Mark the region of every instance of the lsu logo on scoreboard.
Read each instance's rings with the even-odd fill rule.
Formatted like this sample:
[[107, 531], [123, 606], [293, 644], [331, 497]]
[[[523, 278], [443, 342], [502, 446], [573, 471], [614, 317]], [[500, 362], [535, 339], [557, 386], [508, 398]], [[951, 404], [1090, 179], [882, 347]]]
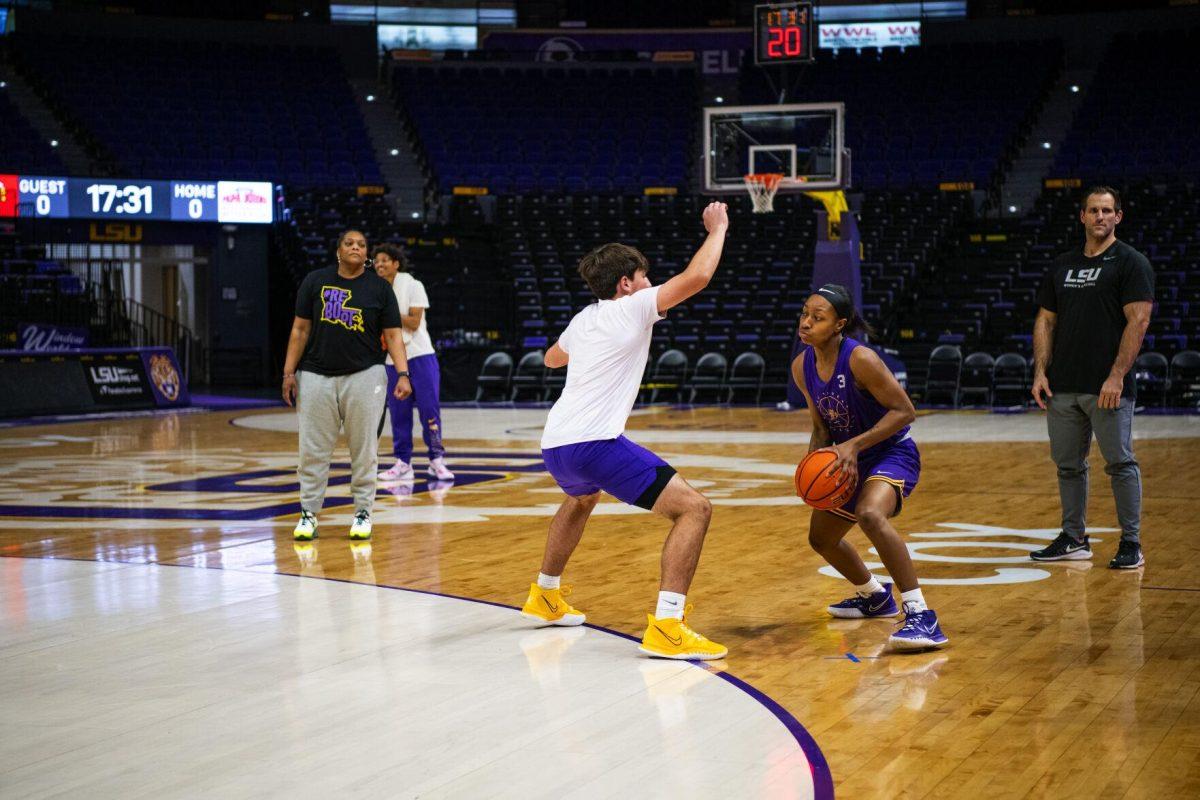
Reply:
[[134, 225], [122, 223], [107, 223], [102, 226], [92, 222], [89, 226], [89, 241], [96, 242], [136, 243], [143, 241], [143, 226], [139, 224]]

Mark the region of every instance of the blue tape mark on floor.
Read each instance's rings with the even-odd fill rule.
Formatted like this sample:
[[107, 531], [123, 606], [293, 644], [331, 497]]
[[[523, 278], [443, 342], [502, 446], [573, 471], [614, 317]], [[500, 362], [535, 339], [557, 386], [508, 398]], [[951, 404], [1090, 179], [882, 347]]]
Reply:
[[859, 658], [856, 657], [853, 653], [847, 652], [845, 655], [847, 659], [855, 663], [861, 663]]

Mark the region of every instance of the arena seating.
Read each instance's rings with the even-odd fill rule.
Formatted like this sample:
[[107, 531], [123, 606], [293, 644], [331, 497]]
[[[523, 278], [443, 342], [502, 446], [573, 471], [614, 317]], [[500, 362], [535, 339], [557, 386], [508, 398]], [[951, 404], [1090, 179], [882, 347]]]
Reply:
[[[953, 249], [940, 258], [927, 261], [917, 277], [915, 299], [900, 312], [895, 328], [906, 332], [909, 344], [902, 348], [910, 365], [924, 363], [937, 344], [958, 344], [964, 353], [985, 352], [995, 356], [1012, 352], [1029, 359], [1032, 355], [1032, 324], [1037, 311], [1036, 293], [1058, 254], [1081, 246], [1083, 234], [1078, 219], [1079, 189], [1046, 190], [1029, 216], [1019, 221], [967, 221], [956, 234]], [[1200, 322], [1193, 310], [1200, 305], [1200, 233], [1195, 219], [1200, 206], [1200, 191], [1188, 185], [1158, 186], [1139, 183], [1122, 194], [1125, 216], [1117, 235], [1149, 257], [1156, 274], [1156, 308], [1143, 348], [1169, 358], [1200, 343]]]
[[[658, 197], [537, 195], [498, 198], [498, 220], [501, 258], [513, 269], [519, 330], [516, 340], [530, 350], [552, 342], [577, 310], [594, 299], [575, 271], [579, 258], [599, 243], [618, 240], [639, 247], [651, 262], [651, 280], [658, 284], [685, 267], [703, 237], [698, 216], [706, 198], [686, 195]], [[736, 233], [727, 243], [721, 267], [710, 287], [655, 326], [651, 351], [651, 364], [666, 350], [678, 350], [687, 360], [689, 378], [704, 353], [721, 353], [731, 365], [742, 352], [756, 352], [766, 361], [766, 385], [781, 386], [785, 380], [799, 313], [811, 287], [816, 203], [798, 195], [782, 195], [776, 199], [777, 214], [751, 215], [746, 198], [733, 198], [731, 227]], [[912, 292], [918, 264], [940, 250], [969, 209], [969, 198], [961, 193], [915, 192], [867, 193], [862, 210], [864, 313], [885, 338], [890, 335], [892, 308]]]
[[1180, 54], [1200, 51], [1200, 27], [1166, 32], [1127, 33], [1116, 36], [1107, 49], [1092, 84], [1055, 159], [1056, 175], [1112, 182], [1143, 179], [1172, 182], [1193, 181], [1200, 177], [1200, 152], [1195, 145], [1195, 132], [1200, 126], [1200, 86], [1187, 70], [1180, 69]]
[[[273, 179], [287, 184], [289, 215], [277, 228], [276, 246], [287, 276], [286, 294], [309, 270], [329, 264], [336, 234], [348, 227], [362, 228], [374, 242], [406, 242], [438, 312], [430, 317], [435, 338], [454, 339], [456, 329], [495, 330], [516, 364], [524, 353], [548, 346], [578, 309], [593, 299], [574, 271], [579, 257], [600, 242], [622, 240], [644, 249], [656, 283], [683, 269], [700, 239], [699, 212], [705, 199], [693, 194], [701, 102], [695, 65], [615, 63], [563, 65], [463, 62], [396, 65], [391, 76], [397, 104], [443, 193], [460, 184], [489, 187], [488, 214], [474, 197], [454, 197], [446, 226], [401, 225], [382, 196], [360, 196], [349, 186], [383, 182], [342, 66], [332, 50], [147, 41], [132, 62], [113, 42], [67, 38], [56, 45], [75, 54], [65, 60], [28, 35], [15, 35], [10, 49], [57, 108], [71, 108], [83, 130], [123, 174], [151, 177], [236, 177]], [[845, 100], [856, 192], [861, 192], [864, 315], [877, 329], [876, 341], [897, 347], [910, 370], [910, 387], [920, 397], [930, 353], [939, 343], [958, 347], [966, 364], [973, 353], [1030, 355], [1036, 288], [1055, 254], [1079, 242], [1074, 190], [1048, 191], [1024, 221], [977, 221], [969, 194], [934, 190], [940, 181], [993, 185], [1061, 68], [1062, 48], [1057, 41], [923, 47], [904, 51], [823, 53], [798, 84], [798, 101]], [[1178, 134], [1195, 109], [1164, 102], [1157, 88], [1127, 83], [1110, 96], [1097, 87], [1087, 98], [1056, 164], [1071, 174], [1130, 177], [1121, 237], [1150, 255], [1159, 277], [1159, 303], [1145, 347], [1170, 359], [1200, 342], [1194, 307], [1200, 304], [1200, 232], [1193, 221], [1200, 197], [1184, 183], [1195, 158]], [[734, 230], [714, 286], [655, 327], [650, 366], [669, 349], [687, 360], [682, 383], [691, 387], [701, 356], [716, 352], [731, 366], [745, 352], [763, 357], [767, 386], [784, 384], [797, 318], [810, 284], [816, 220], [810, 200], [784, 195], [772, 215], [752, 215], [744, 197], [733, 199]], [[23, 170], [60, 170], [56, 154], [7, 107], [0, 93], [0, 133], [13, 143]], [[1119, 37], [1106, 56], [1102, 72], [1192, 40], [1195, 32]], [[772, 102], [762, 71], [744, 71], [740, 103]], [[1094, 126], [1120, 119], [1142, 120], [1154, 134], [1101, 136]], [[1014, 378], [1005, 371], [972, 396], [994, 399], [1012, 392]], [[1165, 176], [1167, 163], [1181, 167], [1167, 190], [1143, 181]], [[114, 108], [100, 88], [122, 85], [128, 101]], [[648, 185], [675, 187], [679, 195], [643, 196]]]
[[276, 228], [276, 249], [286, 272], [287, 284], [278, 290], [291, 295], [308, 271], [333, 265], [337, 236], [349, 227], [364, 231], [371, 246], [389, 241], [406, 246], [414, 265], [414, 274], [425, 284], [432, 307], [438, 311], [429, 318], [430, 334], [436, 339], [456, 336], [455, 329], [500, 330], [508, 342], [515, 338], [512, 301], [514, 289], [511, 274], [495, 246], [492, 229], [472, 232], [459, 225], [444, 229], [401, 227], [384, 196], [360, 195], [354, 189], [285, 189], [286, 217]]
[[[846, 142], [853, 155], [853, 173], [856, 186], [867, 189], [933, 187], [940, 182], [972, 182], [986, 189], [1014, 152], [1025, 125], [1041, 103], [1060, 70], [1064, 53], [1059, 41], [1039, 41], [921, 46], [907, 50], [821, 52], [816, 62], [799, 77], [791, 102], [846, 102]], [[745, 105], [777, 102], [779, 75], [767, 70], [743, 70], [740, 102]]]
[[[47, 258], [44, 246], [22, 242], [13, 229], [0, 230], [0, 331], [8, 340], [22, 323], [42, 323], [79, 328], [90, 328], [95, 318], [96, 299], [88, 286], [60, 262]], [[0, 341], [0, 350], [14, 347], [15, 340]], [[101, 330], [92, 329], [92, 339], [100, 338]]]
[[383, 183], [370, 142], [337, 53], [330, 49], [141, 39], [117, 40], [63, 36], [49, 40], [27, 35], [13, 35], [13, 51], [55, 107], [67, 108], [121, 174], [150, 178], [233, 178], [270, 180], [292, 184], [335, 186]]
[[486, 186], [494, 193], [640, 193], [645, 186], [686, 187], [699, 121], [699, 79], [694, 67], [625, 64], [590, 68], [535, 65], [488, 65], [455, 63], [432, 66], [403, 66], [392, 72], [398, 106], [412, 120], [443, 193], [457, 185]]
[[0, 89], [0, 140], [3, 144], [3, 153], [0, 157], [0, 170], [13, 171], [19, 169], [31, 174], [61, 174], [64, 169], [62, 161], [48, 141], [29, 124], [8, 97], [6, 90]]

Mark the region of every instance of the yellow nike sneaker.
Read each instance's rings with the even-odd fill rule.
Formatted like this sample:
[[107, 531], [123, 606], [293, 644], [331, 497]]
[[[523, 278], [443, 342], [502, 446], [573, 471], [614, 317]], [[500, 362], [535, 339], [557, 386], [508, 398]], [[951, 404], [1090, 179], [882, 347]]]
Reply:
[[713, 660], [725, 657], [728, 651], [726, 647], [710, 640], [690, 628], [686, 623], [686, 617], [692, 607], [690, 603], [685, 609], [684, 619], [664, 618], [657, 618], [647, 613], [648, 625], [639, 649], [643, 653], [653, 657], [682, 660]]
[[564, 598], [570, 594], [572, 587], [564, 586], [559, 589], [543, 589], [533, 582], [530, 592], [521, 612], [523, 617], [540, 622], [560, 626], [579, 626], [587, 619], [584, 613], [572, 607]]

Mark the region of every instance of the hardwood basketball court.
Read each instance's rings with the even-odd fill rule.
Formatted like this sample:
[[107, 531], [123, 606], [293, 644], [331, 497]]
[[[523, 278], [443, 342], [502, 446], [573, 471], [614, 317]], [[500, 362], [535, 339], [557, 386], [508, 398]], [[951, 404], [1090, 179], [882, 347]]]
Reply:
[[[808, 415], [747, 408], [646, 408], [631, 418], [629, 436], [664, 456], [714, 501], [713, 523], [690, 599], [696, 628], [730, 647], [730, 657], [705, 667], [643, 659], [634, 645], [654, 600], [666, 521], [605, 499], [564, 577], [589, 628], [536, 630], [515, 614], [538, 567], [547, 524], [561, 496], [541, 464], [537, 441], [546, 409], [463, 407], [443, 412], [455, 483], [379, 492], [372, 543], [349, 543], [348, 464], [337, 467], [317, 543], [294, 546], [290, 532], [297, 512], [295, 416], [281, 408], [170, 413], [13, 426], [0, 430], [0, 636], [0, 786], [6, 796], [38, 797], [89, 790], [106, 796], [259, 795], [457, 796], [988, 797], [1185, 797], [1200, 794], [1200, 533], [1189, 477], [1200, 469], [1200, 416], [1138, 416], [1136, 450], [1144, 475], [1144, 568], [1123, 573], [1105, 568], [1118, 542], [1112, 500], [1098, 450], [1092, 454], [1092, 562], [1035, 564], [1026, 557], [1058, 532], [1057, 487], [1041, 414], [929, 413], [913, 427], [924, 461], [921, 481], [897, 522], [951, 643], [944, 651], [894, 656], [883, 649], [893, 620], [832, 620], [823, 608], [851, 592], [807, 546], [808, 512], [792, 494], [791, 473], [807, 442]], [[857, 529], [850, 537], [878, 575], [880, 564]]]

